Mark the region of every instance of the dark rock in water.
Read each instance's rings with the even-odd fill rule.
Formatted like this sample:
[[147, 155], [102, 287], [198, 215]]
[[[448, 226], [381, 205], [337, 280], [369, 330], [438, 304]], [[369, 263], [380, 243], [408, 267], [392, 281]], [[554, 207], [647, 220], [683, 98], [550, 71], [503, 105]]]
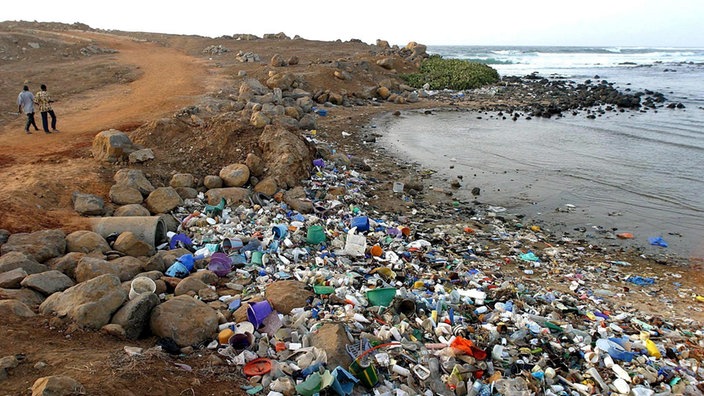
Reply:
[[471, 191], [471, 193], [475, 196], [479, 196], [480, 194], [480, 188], [478, 187], [474, 187]]

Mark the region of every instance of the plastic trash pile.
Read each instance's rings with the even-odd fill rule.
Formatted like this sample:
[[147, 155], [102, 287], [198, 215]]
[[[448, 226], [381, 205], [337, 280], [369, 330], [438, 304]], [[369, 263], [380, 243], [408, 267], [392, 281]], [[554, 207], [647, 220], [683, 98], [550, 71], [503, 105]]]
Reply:
[[[313, 206], [313, 213], [299, 213], [273, 198], [257, 204], [235, 207], [203, 205], [202, 197], [187, 202], [178, 214], [181, 225], [165, 248], [190, 250], [167, 270], [168, 276], [185, 277], [193, 271], [209, 269], [219, 276], [220, 299], [230, 311], [208, 348], [247, 380], [245, 389], [248, 394], [285, 395], [301, 394], [373, 395], [638, 395], [702, 394], [704, 333], [698, 322], [671, 322], [613, 305], [608, 298], [618, 296], [618, 290], [604, 288], [596, 275], [578, 269], [580, 260], [590, 254], [582, 248], [557, 245], [536, 253], [525, 248], [527, 241], [537, 241], [540, 230], [522, 227], [497, 216], [494, 207], [481, 208], [471, 217], [462, 218], [458, 207], [415, 207], [412, 218], [366, 210], [367, 194], [382, 193], [359, 173], [337, 169], [318, 159], [315, 164], [317, 171], [304, 188]], [[283, 315], [262, 297], [268, 285], [280, 280], [296, 280], [313, 293], [305, 305]], [[330, 346], [313, 345], [310, 339], [326, 325], [343, 329], [345, 337]], [[565, 291], [553, 289], [522, 276], [547, 272], [548, 268], [561, 274]], [[626, 279], [632, 287], [649, 287], [655, 279], [634, 275]], [[628, 262], [601, 260], [605, 267], [627, 268]], [[234, 311], [246, 308], [246, 320], [234, 320]], [[442, 224], [441, 218], [458, 219], [456, 224]]]

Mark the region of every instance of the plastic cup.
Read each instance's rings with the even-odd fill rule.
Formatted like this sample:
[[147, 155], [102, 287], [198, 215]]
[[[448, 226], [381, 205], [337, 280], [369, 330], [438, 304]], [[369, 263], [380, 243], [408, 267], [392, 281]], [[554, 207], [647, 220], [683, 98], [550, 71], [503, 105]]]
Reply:
[[359, 216], [352, 218], [352, 219], [350, 223], [350, 228], [356, 227], [359, 232], [364, 232], [369, 230], [370, 226], [369, 220], [367, 216]]
[[221, 246], [223, 252], [227, 254], [228, 254], [232, 251], [239, 251], [244, 246], [242, 240], [238, 238], [225, 238], [222, 243]]
[[307, 237], [306, 241], [310, 244], [319, 244], [325, 241], [326, 239], [324, 228], [320, 225], [313, 225], [308, 228], [307, 233]]
[[400, 182], [394, 182], [393, 184], [392, 191], [395, 193], [399, 193], [403, 192], [404, 188], [404, 183]]
[[237, 351], [241, 351], [242, 350], [247, 349], [252, 346], [254, 341], [254, 337], [252, 333], [246, 332], [244, 333], [238, 333], [232, 334], [228, 340], [228, 344]]
[[262, 258], [264, 253], [261, 251], [252, 251], [251, 258], [251, 262], [252, 264], [261, 265], [263, 264]]
[[143, 276], [139, 276], [141, 277], [134, 278], [131, 283], [131, 287], [129, 293], [129, 299], [131, 300], [142, 294], [150, 294], [156, 292], [156, 286], [155, 282], [151, 279]]
[[248, 307], [247, 312], [248, 319], [253, 325], [256, 330], [263, 324], [265, 318], [273, 312], [273, 308], [268, 301], [262, 301], [258, 302], [250, 303]]
[[284, 224], [278, 224], [273, 226], [272, 230], [273, 234], [276, 239], [281, 239], [285, 238], [288, 232], [288, 226]]
[[415, 314], [416, 313], [416, 309], [417, 307], [415, 301], [410, 299], [404, 299], [399, 303], [398, 308], [398, 312], [403, 314], [408, 317]]
[[383, 250], [380, 245], [375, 245], [370, 248], [370, 253], [372, 256], [379, 257], [383, 254]]

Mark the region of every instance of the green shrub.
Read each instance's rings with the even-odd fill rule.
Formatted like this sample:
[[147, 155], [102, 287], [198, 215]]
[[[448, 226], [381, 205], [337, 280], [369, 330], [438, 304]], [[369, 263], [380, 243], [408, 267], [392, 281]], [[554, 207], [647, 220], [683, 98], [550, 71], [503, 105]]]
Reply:
[[499, 75], [497, 71], [491, 67], [485, 64], [457, 59], [444, 59], [438, 55], [433, 55], [423, 61], [421, 65], [418, 73], [406, 74], [400, 76], [406, 83], [415, 88], [420, 88], [427, 83], [430, 85], [430, 89], [436, 90], [441, 89], [462, 90], [471, 89], [494, 83], [499, 81]]

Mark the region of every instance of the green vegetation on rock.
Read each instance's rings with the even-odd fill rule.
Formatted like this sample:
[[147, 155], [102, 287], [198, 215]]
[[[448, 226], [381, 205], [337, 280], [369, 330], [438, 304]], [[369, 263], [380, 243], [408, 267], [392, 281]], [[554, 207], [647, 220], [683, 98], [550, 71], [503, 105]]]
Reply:
[[430, 85], [430, 89], [443, 89], [460, 90], [473, 89], [500, 81], [498, 71], [485, 64], [457, 59], [445, 59], [438, 55], [433, 55], [423, 61], [421, 65], [418, 73], [400, 75], [411, 87], [420, 88], [427, 83]]

